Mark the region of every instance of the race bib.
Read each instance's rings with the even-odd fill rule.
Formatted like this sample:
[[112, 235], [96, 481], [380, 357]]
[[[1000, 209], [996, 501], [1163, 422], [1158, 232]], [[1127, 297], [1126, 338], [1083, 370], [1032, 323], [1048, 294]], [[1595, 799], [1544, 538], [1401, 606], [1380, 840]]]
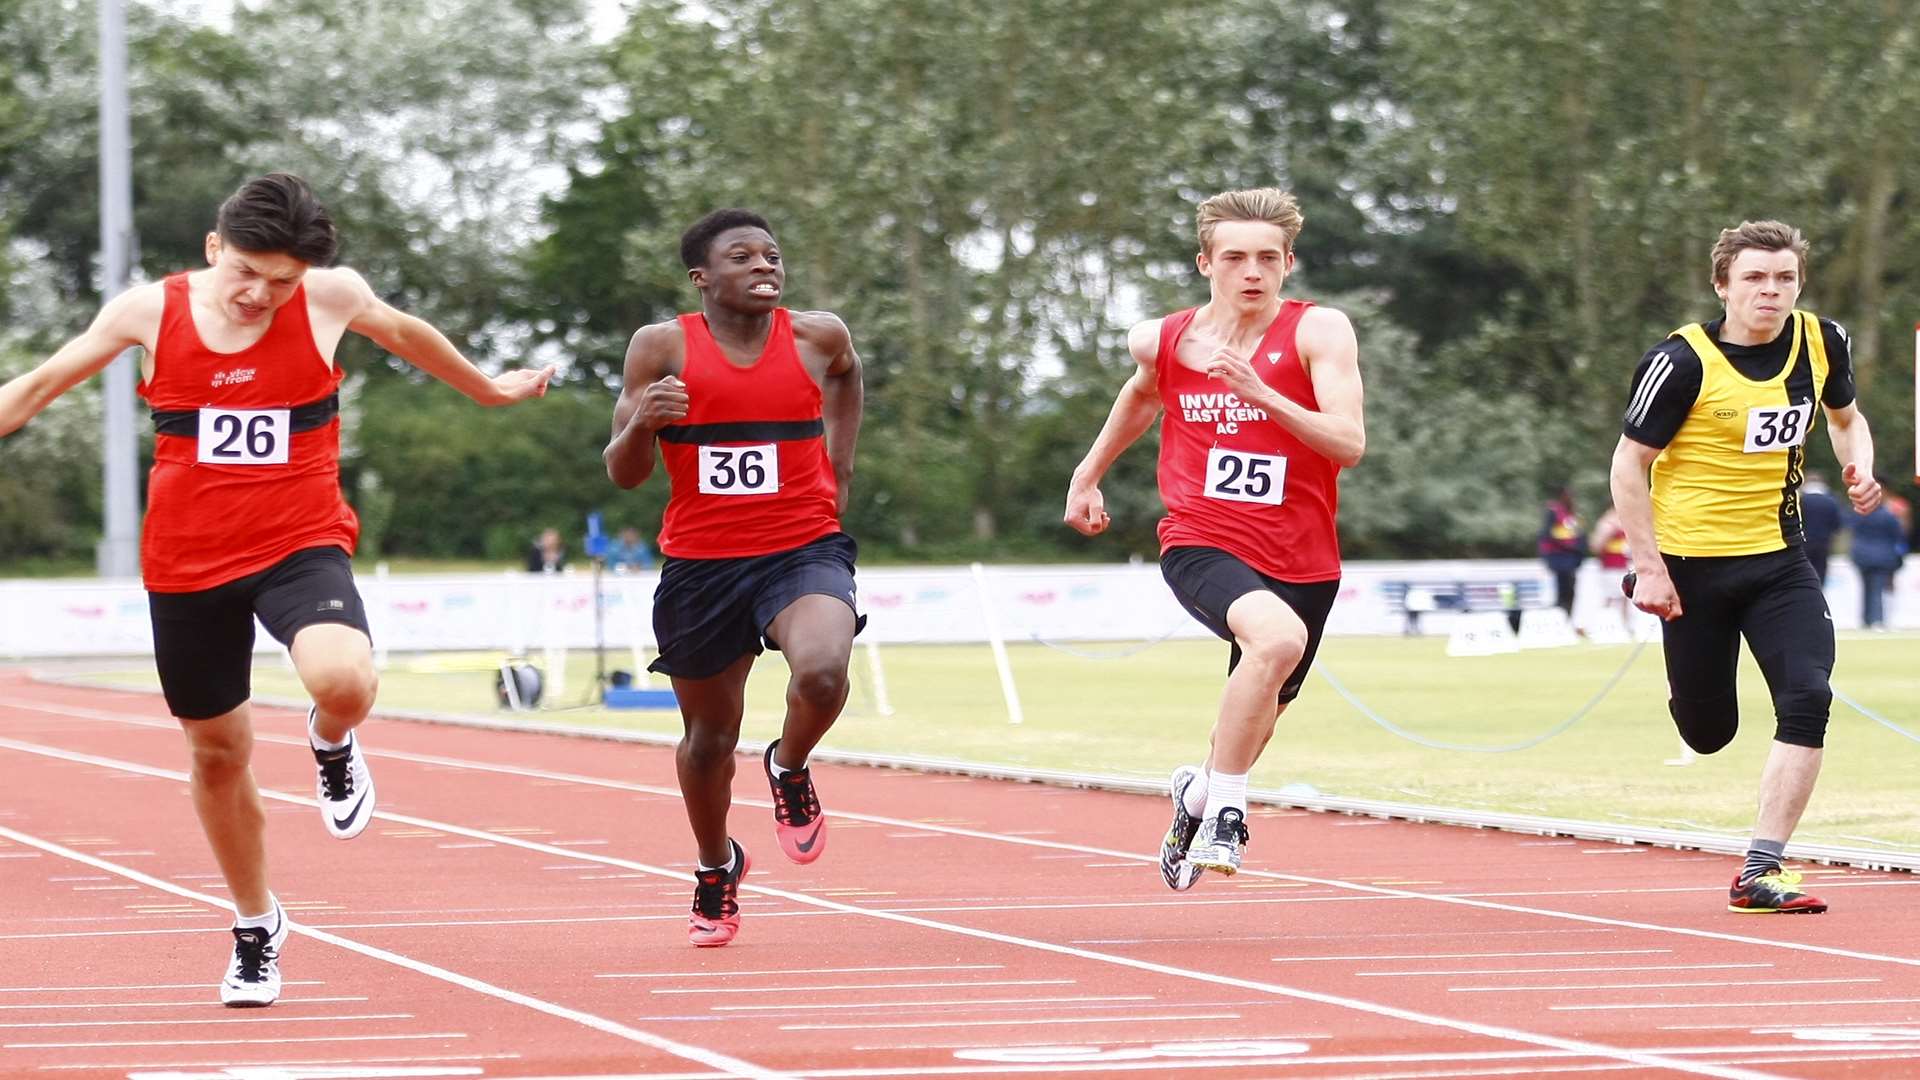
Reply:
[[1282, 504], [1287, 459], [1282, 456], [1242, 452], [1216, 446], [1209, 450], [1204, 495], [1223, 500], [1275, 505]]
[[776, 493], [779, 488], [777, 444], [723, 447], [703, 445], [699, 446], [699, 491], [704, 494], [725, 495], [755, 495]]
[[290, 409], [254, 410], [227, 410], [208, 407], [200, 409], [198, 415], [197, 460], [202, 463], [259, 466], [285, 464], [289, 461]]
[[1801, 405], [1754, 407], [1749, 410], [1744, 452], [1759, 453], [1781, 451], [1804, 443], [1811, 425], [1813, 405], [1809, 402]]

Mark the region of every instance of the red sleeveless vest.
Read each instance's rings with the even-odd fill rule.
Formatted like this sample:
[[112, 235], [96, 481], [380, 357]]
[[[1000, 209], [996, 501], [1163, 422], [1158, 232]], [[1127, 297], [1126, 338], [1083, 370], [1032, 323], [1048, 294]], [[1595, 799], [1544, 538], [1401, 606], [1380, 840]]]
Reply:
[[659, 539], [660, 549], [670, 557], [703, 559], [752, 557], [792, 549], [839, 530], [836, 479], [825, 448], [821, 389], [801, 364], [788, 309], [777, 308], [763, 353], [751, 366], [740, 367], [726, 359], [700, 312], [678, 316], [685, 340], [684, 381], [689, 400], [688, 416], [658, 431], [661, 456], [670, 480], [671, 493]]
[[[1340, 558], [1334, 520], [1338, 500], [1337, 467], [1260, 410], [1244, 403], [1221, 383], [1177, 362], [1176, 347], [1198, 309], [1188, 309], [1163, 318], [1157, 366], [1158, 387], [1164, 408], [1157, 482], [1168, 512], [1157, 528], [1163, 551], [1184, 545], [1222, 548], [1265, 575], [1290, 582], [1328, 581], [1340, 577]], [[1252, 357], [1252, 364], [1266, 385], [1311, 410], [1319, 407], [1295, 341], [1298, 324], [1312, 303], [1286, 299]]]
[[330, 398], [336, 393], [342, 374], [320, 355], [311, 330], [304, 284], [277, 310], [261, 340], [234, 354], [208, 350], [193, 323], [186, 273], [165, 279], [163, 315], [153, 358], [153, 378], [138, 389], [154, 411], [157, 431], [142, 539], [142, 573], [148, 590], [166, 593], [201, 591], [259, 572], [301, 549], [336, 545], [351, 554], [357, 541], [358, 520], [342, 496], [339, 479], [340, 425]]

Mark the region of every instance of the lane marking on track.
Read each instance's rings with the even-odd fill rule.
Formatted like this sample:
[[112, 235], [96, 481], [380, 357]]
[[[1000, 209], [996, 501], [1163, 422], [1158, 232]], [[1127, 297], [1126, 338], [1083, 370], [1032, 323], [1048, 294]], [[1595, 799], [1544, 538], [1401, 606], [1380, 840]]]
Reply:
[[[866, 909], [805, 894], [743, 885], [747, 889], [797, 904], [1145, 972], [1313, 1002], [1427, 1026], [1573, 1052], [1582, 1055], [1735, 1080], [1781, 1080], [1770, 1074], [1689, 1061], [1655, 1052], [1641, 1051], [1469, 1020], [1459, 1020], [1395, 1006], [1260, 981], [1183, 968], [883, 910]], [[593, 1026], [646, 1043], [677, 1047], [678, 1055], [709, 1064], [727, 1058], [461, 976], [453, 972], [306, 927], [295, 926], [296, 931], [409, 968], [437, 973], [440, 978]], [[0, 738], [0, 747], [55, 759], [188, 783], [190, 778], [184, 773]], [[226, 904], [142, 873], [75, 852], [0, 826], [0, 835], [169, 892], [193, 897], [217, 907]], [[488, 839], [550, 856], [569, 853], [553, 845], [413, 816], [379, 812], [378, 817], [404, 825], [435, 829], [473, 839]], [[691, 882], [692, 876], [682, 872], [593, 853], [571, 853], [576, 858]], [[317, 805], [310, 799], [261, 788], [261, 798], [302, 806]], [[1114, 852], [1115, 856], [1133, 858], [1132, 853]]]
[[367, 1056], [363, 1057], [246, 1063], [218, 1062], [142, 1062], [58, 1064], [37, 1066], [39, 1071], [74, 1071], [143, 1070], [199, 1068], [276, 1070], [292, 1068], [361, 1067], [378, 1064], [402, 1064], [416, 1062], [508, 1061], [521, 1059], [522, 1055], [515, 1053], [481, 1054], [414, 1056]]
[[[597, 1016], [497, 986], [431, 964], [289, 921], [288, 926], [293, 932], [475, 992], [565, 1020], [725, 1072], [729, 1076], [762, 1080], [793, 1080], [788, 1074], [768, 1069], [716, 1051], [685, 1044]], [[121, 867], [0, 825], [0, 836], [63, 858], [113, 873], [155, 889], [229, 911], [233, 910], [231, 902], [184, 888], [128, 867]], [[99, 1043], [75, 1045], [200, 1045], [196, 1043]], [[9, 1048], [34, 1048], [60, 1044], [9, 1044]], [[312, 803], [275, 792], [270, 796], [287, 801]], [[147, 771], [144, 767], [137, 770], [146, 775], [166, 775], [164, 770]], [[396, 1039], [416, 1036], [380, 1036], [368, 1038]], [[172, 774], [171, 778], [185, 782], [185, 774]], [[294, 1038], [277, 1041], [303, 1042], [311, 1039]]]
[[[1670, 926], [1490, 901], [1470, 896], [1424, 893], [1345, 881], [1242, 868], [1241, 876], [1312, 884], [1386, 898], [1411, 899], [1613, 927], [1918, 967], [1920, 959], [1683, 927]], [[680, 793], [673, 789], [552, 771], [396, 751], [379, 751], [373, 756], [430, 765], [574, 784], [679, 799]], [[1144, 854], [1001, 832], [995, 833], [835, 810], [836, 817], [864, 823], [926, 829], [971, 839], [1157, 864], [1158, 854]], [[6, 708], [123, 725], [170, 730], [177, 726], [130, 714], [17, 701]], [[53, 749], [0, 738], [0, 746], [32, 753], [47, 753]], [[303, 739], [256, 734], [256, 741], [306, 747]], [[735, 804], [769, 808], [769, 802], [736, 797]], [[552, 848], [549, 852], [585, 859], [592, 857]], [[761, 891], [759, 886], [742, 885], [743, 892]], [[692, 880], [682, 873], [679, 880]]]
[[[1318, 885], [1380, 898], [1411, 899], [1636, 930], [1920, 967], [1920, 959], [1683, 927], [1677, 927], [1497, 902], [1465, 895], [1434, 894], [1359, 883], [1242, 868], [1241, 876]], [[394, 751], [378, 751], [372, 756], [421, 764], [567, 783], [679, 799], [678, 790], [553, 771]], [[972, 839], [1158, 865], [1157, 856], [1040, 838], [936, 825], [888, 817], [835, 811], [834, 816], [874, 824], [924, 829]], [[8, 707], [93, 721], [164, 729], [171, 725], [121, 713], [30, 703], [10, 703]], [[0, 738], [0, 746], [42, 754], [51, 749]], [[304, 747], [304, 740], [278, 736], [257, 735], [255, 740]], [[583, 861], [595, 858], [590, 854], [550, 849], [548, 853], [572, 856]], [[736, 798], [736, 804], [768, 808], [771, 802]], [[742, 892], [761, 891], [761, 887], [743, 884]], [[692, 880], [687, 874], [677, 874], [678, 880]], [[496, 833], [473, 839], [494, 838]], [[390, 817], [376, 812], [376, 819]]]
[[[148, 1020], [102, 1020], [0, 1023], [0, 1029], [103, 1027], [104, 1026], [203, 1025], [215, 1025], [249, 1023], [334, 1023], [347, 1021], [400, 1020], [414, 1019], [413, 1014], [388, 1014], [325, 1015], [317, 1016], [193, 1018], [175, 1018]], [[204, 1007], [205, 1002], [195, 1002], [195, 1007]]]
[[668, 978], [697, 978], [704, 979], [758, 976], [808, 976], [824, 974], [860, 974], [880, 972], [945, 971], [1004, 970], [1004, 964], [955, 964], [951, 965], [913, 965], [830, 968], [737, 970], [691, 972], [686, 970], [665, 972], [623, 973], [596, 973], [595, 978], [619, 979]]

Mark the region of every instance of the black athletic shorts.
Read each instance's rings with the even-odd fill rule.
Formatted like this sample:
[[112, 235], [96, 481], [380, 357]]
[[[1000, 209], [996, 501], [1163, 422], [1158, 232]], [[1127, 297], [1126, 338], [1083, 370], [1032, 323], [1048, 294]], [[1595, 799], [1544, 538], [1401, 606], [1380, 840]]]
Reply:
[[1661, 623], [1671, 699], [1681, 702], [1733, 702], [1742, 636], [1770, 688], [1781, 728], [1780, 741], [1820, 747], [1829, 715], [1830, 679], [1836, 656], [1834, 627], [1818, 577], [1798, 544], [1772, 553], [1716, 557], [1662, 556], [1682, 604], [1682, 617]]
[[275, 639], [288, 646], [297, 632], [310, 625], [329, 623], [349, 625], [370, 636], [365, 607], [354, 583], [348, 554], [336, 546], [301, 549], [265, 570], [206, 590], [184, 593], [148, 593], [158, 674], [168, 707], [174, 716], [184, 719], [211, 719], [233, 710], [249, 698], [256, 616]]
[[1227, 612], [1232, 603], [1249, 592], [1268, 591], [1278, 596], [1303, 621], [1309, 636], [1302, 656], [1281, 687], [1277, 700], [1284, 705], [1298, 696], [1322, 638], [1326, 621], [1339, 590], [1339, 580], [1305, 583], [1288, 582], [1266, 576], [1225, 551], [1207, 547], [1177, 547], [1164, 552], [1160, 561], [1162, 573], [1178, 602], [1203, 625], [1232, 645], [1228, 666], [1230, 674], [1241, 660], [1242, 652], [1227, 622]]
[[[761, 556], [724, 559], [665, 558], [653, 606], [653, 621], [659, 656], [648, 669], [674, 677], [700, 680], [717, 675], [743, 655], [780, 647], [768, 634], [772, 620], [799, 597], [814, 594], [835, 596], [855, 608], [855, 541], [845, 533], [832, 533], [793, 549]], [[856, 616], [856, 635], [865, 624], [865, 616]]]

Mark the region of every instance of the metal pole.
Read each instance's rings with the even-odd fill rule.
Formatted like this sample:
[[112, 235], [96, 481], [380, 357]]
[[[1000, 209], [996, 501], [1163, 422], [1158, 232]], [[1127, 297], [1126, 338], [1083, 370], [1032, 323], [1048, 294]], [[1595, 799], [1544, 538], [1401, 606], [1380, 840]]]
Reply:
[[[129, 109], [127, 95], [127, 60], [123, 0], [99, 0], [100, 105], [100, 226], [103, 304], [125, 290], [129, 282], [135, 238], [132, 219]], [[136, 351], [127, 349], [105, 372], [103, 387], [103, 426], [104, 534], [96, 553], [97, 571], [104, 577], [133, 577], [139, 575], [137, 467], [138, 463], [135, 422]]]

